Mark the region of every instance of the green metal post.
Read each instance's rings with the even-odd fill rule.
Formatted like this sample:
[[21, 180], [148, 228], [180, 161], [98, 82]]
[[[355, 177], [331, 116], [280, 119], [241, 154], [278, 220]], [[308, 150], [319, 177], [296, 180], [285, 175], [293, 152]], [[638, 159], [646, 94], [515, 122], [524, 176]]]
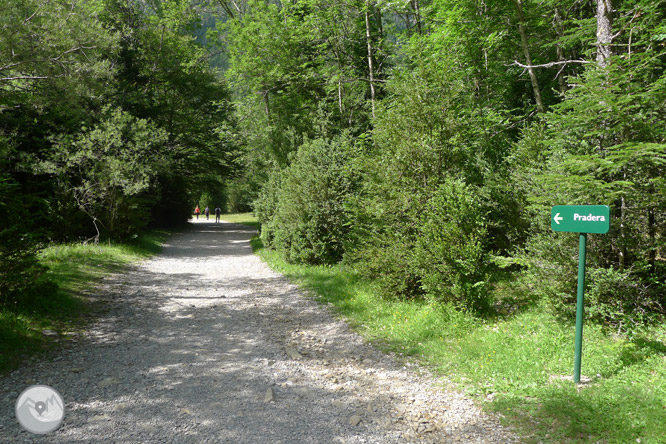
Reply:
[[582, 343], [583, 324], [584, 304], [585, 276], [586, 250], [587, 233], [581, 233], [579, 243], [579, 255], [578, 278], [577, 299], [576, 322], [575, 345], [574, 374], [574, 383], [579, 384], [580, 382], [581, 365]]

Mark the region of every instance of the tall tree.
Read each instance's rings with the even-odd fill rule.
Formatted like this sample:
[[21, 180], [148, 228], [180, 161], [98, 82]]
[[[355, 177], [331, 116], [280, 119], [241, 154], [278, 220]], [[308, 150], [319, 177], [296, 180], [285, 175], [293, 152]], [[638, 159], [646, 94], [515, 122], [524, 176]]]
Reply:
[[522, 0], [515, 0], [518, 16], [518, 25], [521, 43], [531, 83], [538, 112], [543, 113], [544, 111], [544, 107], [540, 89], [534, 66], [532, 66], [532, 59], [530, 53], [528, 40], [525, 28], [525, 16], [523, 12], [523, 7]]
[[597, 0], [597, 12], [596, 14], [597, 30], [596, 34], [597, 40], [596, 44], [597, 48], [597, 62], [600, 67], [606, 67], [610, 60], [612, 53], [612, 47], [613, 35], [612, 31], [613, 17], [613, 13], [612, 0]]

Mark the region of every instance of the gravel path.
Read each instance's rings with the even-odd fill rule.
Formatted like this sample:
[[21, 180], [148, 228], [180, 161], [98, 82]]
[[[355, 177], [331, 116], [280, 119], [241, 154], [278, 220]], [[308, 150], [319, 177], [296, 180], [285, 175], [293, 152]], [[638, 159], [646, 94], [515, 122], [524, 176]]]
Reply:
[[[459, 394], [442, 388], [444, 384], [416, 367], [406, 366], [368, 345], [325, 307], [301, 295], [296, 287], [270, 269], [250, 252], [249, 239], [255, 233], [246, 226], [198, 221], [186, 232], [170, 237], [161, 254], [126, 273], [106, 278], [94, 293], [108, 307], [84, 336], [49, 360], [29, 363], [0, 381], [0, 442], [117, 443], [416, 443], [443, 442], [484, 443], [519, 442], [517, 438]], [[47, 436], [32, 435], [21, 429], [14, 417], [14, 405], [20, 392], [32, 384], [47, 384], [58, 390], [65, 400], [65, 419], [60, 429]]]

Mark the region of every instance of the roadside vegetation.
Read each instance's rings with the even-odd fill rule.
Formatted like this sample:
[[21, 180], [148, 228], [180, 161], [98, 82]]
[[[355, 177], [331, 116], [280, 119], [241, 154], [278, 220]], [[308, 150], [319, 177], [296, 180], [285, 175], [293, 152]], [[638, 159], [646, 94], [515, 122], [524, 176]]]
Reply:
[[185, 222], [196, 205], [224, 206], [224, 179], [232, 172], [236, 147], [229, 87], [211, 64], [213, 49], [199, 32], [202, 15], [187, 2], [173, 1], [155, 2], [107, 0], [86, 0], [67, 3], [38, 0], [0, 0], [0, 163], [0, 370], [11, 368], [22, 354], [40, 349], [67, 335], [86, 308], [84, 293], [97, 278], [154, 251], [155, 229], [176, 227]]
[[[502, 282], [494, 288], [494, 297], [513, 307], [517, 299], [524, 301], [521, 309], [481, 318], [434, 300], [395, 299], [383, 297], [381, 288], [346, 265], [301, 265], [288, 263], [277, 251], [263, 248], [258, 237], [252, 243], [258, 255], [274, 269], [300, 285], [321, 303], [329, 304], [363, 336], [384, 350], [396, 353], [400, 358], [418, 361], [463, 390], [487, 411], [500, 415], [504, 422], [516, 428], [526, 443], [666, 443], [663, 424], [666, 417], [666, 326], [658, 325], [637, 330], [631, 335], [618, 335], [589, 321], [584, 327], [583, 383], [577, 386], [573, 383], [574, 337], [574, 321], [558, 318], [546, 303], [530, 303], [525, 282]], [[256, 218], [245, 214], [223, 216], [229, 220], [255, 226]]]
[[[414, 355], [458, 380], [534, 438], [556, 442], [662, 442], [666, 416], [663, 371], [666, 346], [666, 126], [666, 10], [664, 1], [598, 0], [592, 2], [421, 0], [413, 2], [251, 2], [228, 22], [229, 81], [239, 93], [239, 131], [243, 138], [242, 173], [232, 179], [235, 189], [245, 189], [260, 223], [265, 258], [332, 298], [371, 337], [406, 354]], [[578, 389], [567, 379], [573, 370], [573, 321], [576, 307], [577, 233], [553, 232], [548, 219], [554, 205], [607, 205], [610, 209], [610, 232], [589, 237], [587, 252], [586, 324], [583, 347], [583, 374], [591, 380]]]

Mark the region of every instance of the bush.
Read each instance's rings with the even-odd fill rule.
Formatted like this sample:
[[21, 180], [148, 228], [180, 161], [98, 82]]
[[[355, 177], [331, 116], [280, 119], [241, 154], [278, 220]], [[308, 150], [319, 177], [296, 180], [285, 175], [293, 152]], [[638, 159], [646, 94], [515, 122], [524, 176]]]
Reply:
[[352, 174], [346, 164], [352, 150], [347, 136], [340, 136], [332, 140], [318, 139], [304, 143], [293, 158], [290, 166], [281, 172], [275, 172], [263, 190], [255, 208], [262, 225], [262, 240], [265, 245], [281, 251], [289, 262], [315, 264], [332, 264], [342, 259], [347, 232], [347, 216], [344, 204], [346, 197], [352, 190]]
[[257, 199], [254, 203], [254, 210], [258, 220], [261, 224], [261, 239], [264, 246], [272, 249], [275, 230], [273, 220], [277, 209], [282, 175], [282, 171], [276, 167], [271, 173], [266, 183], [262, 189]]
[[486, 310], [490, 304], [487, 290], [488, 270], [488, 257], [484, 246], [487, 235], [482, 207], [478, 197], [478, 191], [459, 180], [447, 179], [428, 202], [428, 210], [421, 215], [420, 232], [414, 254], [414, 263], [421, 277], [422, 286], [426, 293], [440, 301], [453, 303], [462, 308], [471, 309], [478, 312]]
[[47, 269], [39, 263], [36, 254], [38, 249], [27, 233], [20, 237], [14, 237], [13, 230], [3, 230], [0, 234], [0, 305], [9, 306], [20, 304], [35, 286], [40, 285], [45, 282], [43, 276]]
[[34, 197], [26, 199], [22, 196], [21, 189], [17, 182], [7, 174], [0, 174], [0, 306], [10, 306], [21, 305], [32, 292], [41, 287], [49, 287], [53, 285], [44, 278], [46, 268], [38, 262], [37, 253], [39, 248], [40, 236], [31, 232], [35, 231], [30, 218], [25, 216], [30, 215], [31, 204], [36, 204]]
[[664, 296], [657, 297], [649, 292], [648, 288], [637, 279], [628, 271], [621, 271], [609, 268], [590, 269], [586, 294], [586, 310], [589, 317], [599, 322], [610, 326], [619, 331], [628, 331], [655, 318], [655, 314], [663, 311]]

